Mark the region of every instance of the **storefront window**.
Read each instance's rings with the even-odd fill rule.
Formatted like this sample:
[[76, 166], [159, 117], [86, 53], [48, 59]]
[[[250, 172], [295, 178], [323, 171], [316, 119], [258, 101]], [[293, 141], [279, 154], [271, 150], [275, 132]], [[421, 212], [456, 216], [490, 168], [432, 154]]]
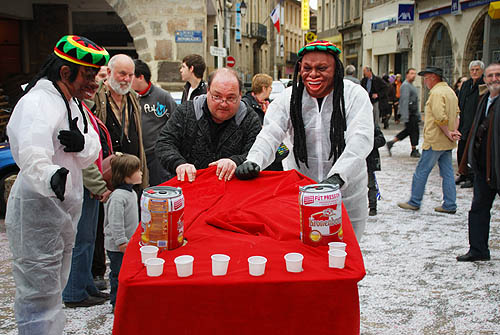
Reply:
[[385, 74], [388, 74], [388, 65], [389, 55], [382, 55], [378, 56], [378, 71], [376, 74], [377, 76], [381, 77]]

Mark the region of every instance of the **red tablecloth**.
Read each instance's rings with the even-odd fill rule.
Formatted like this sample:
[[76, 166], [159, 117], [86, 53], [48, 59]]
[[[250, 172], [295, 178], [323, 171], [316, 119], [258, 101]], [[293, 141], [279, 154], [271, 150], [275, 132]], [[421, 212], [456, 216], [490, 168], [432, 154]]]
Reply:
[[[116, 305], [113, 335], [135, 334], [253, 334], [359, 334], [359, 303], [357, 283], [364, 277], [365, 271], [361, 253], [345, 209], [343, 209], [343, 226], [347, 257], [344, 270], [328, 268], [328, 247], [313, 247], [303, 244], [299, 239], [299, 209], [298, 202], [299, 186], [315, 183], [296, 171], [278, 172], [263, 172], [257, 179], [249, 181], [232, 180], [228, 182], [219, 181], [215, 175], [215, 167], [199, 171], [193, 184], [171, 180], [164, 185], [182, 187], [185, 199], [185, 236], [188, 241], [186, 245], [175, 250], [160, 252], [159, 257], [165, 259], [164, 273], [159, 277], [147, 277], [145, 268], [141, 262], [139, 247], [139, 229], [130, 242], [125, 255], [119, 278], [119, 287]], [[194, 255], [194, 274], [187, 278], [177, 278], [173, 259], [182, 254]], [[212, 277], [210, 254], [223, 253], [231, 257], [227, 276]], [[287, 273], [283, 256], [290, 251], [304, 254], [303, 273]], [[261, 278], [249, 276], [247, 258], [254, 255], [265, 256], [268, 260], [265, 273]]]

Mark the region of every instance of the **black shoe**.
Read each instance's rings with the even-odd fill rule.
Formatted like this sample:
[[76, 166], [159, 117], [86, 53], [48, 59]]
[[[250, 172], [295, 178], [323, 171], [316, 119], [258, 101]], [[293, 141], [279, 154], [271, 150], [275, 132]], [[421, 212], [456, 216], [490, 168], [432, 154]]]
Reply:
[[97, 276], [95, 277], [94, 278], [94, 283], [95, 285], [100, 291], [108, 289], [107, 288], [107, 284], [103, 276]]
[[90, 296], [85, 299], [81, 301], [77, 302], [64, 302], [64, 305], [69, 308], [84, 307], [89, 307], [97, 305], [103, 305], [106, 300], [106, 299], [98, 297], [97, 297]]
[[104, 298], [102, 299], [109, 300], [110, 298], [110, 294], [109, 294], [105, 292], [100, 292], [99, 290], [99, 292], [92, 294], [91, 295], [91, 296], [99, 298]]
[[473, 255], [469, 250], [469, 252], [463, 255], [459, 256], [457, 256], [457, 261], [461, 262], [465, 262], [484, 261], [488, 261], [490, 260], [490, 256], [489, 255], [485, 256], [479, 256]]
[[386, 144], [387, 149], [390, 157], [391, 156], [392, 156], [391, 150], [394, 144], [394, 142], [392, 141], [388, 141]]
[[467, 180], [467, 176], [463, 175], [459, 175], [455, 180], [455, 184], [458, 185], [463, 182]]
[[473, 186], [473, 182], [471, 180], [467, 179], [461, 186], [461, 188], [472, 188]]
[[369, 216], [376, 216], [377, 214], [377, 210], [375, 208], [371, 208], [369, 211]]
[[416, 158], [420, 158], [421, 156], [421, 155], [417, 149], [413, 150], [412, 149], [410, 156]]

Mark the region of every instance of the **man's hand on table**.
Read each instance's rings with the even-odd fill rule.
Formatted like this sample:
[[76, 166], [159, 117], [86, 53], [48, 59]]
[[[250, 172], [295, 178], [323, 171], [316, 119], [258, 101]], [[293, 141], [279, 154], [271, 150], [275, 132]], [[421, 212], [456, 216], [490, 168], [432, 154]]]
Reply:
[[185, 177], [186, 173], [187, 175], [187, 179], [189, 182], [193, 182], [195, 180], [196, 176], [196, 169], [194, 165], [187, 163], [185, 163], [185, 164], [178, 165], [176, 169], [177, 179], [179, 181], [184, 181]]
[[237, 167], [235, 173], [237, 178], [241, 180], [247, 180], [256, 178], [259, 174], [260, 172], [260, 166], [255, 163], [251, 161], [247, 161]]
[[236, 164], [233, 160], [226, 158], [224, 158], [217, 161], [210, 163], [209, 166], [212, 166], [217, 165], [216, 174], [220, 181], [221, 180], [227, 181], [231, 180], [236, 169]]

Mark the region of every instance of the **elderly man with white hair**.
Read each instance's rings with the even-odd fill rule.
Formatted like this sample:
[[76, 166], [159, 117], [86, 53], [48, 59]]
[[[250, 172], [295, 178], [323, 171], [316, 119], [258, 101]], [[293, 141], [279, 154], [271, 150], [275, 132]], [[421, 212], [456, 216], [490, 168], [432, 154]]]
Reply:
[[[463, 83], [459, 94], [460, 122], [459, 132], [463, 135], [458, 143], [457, 156], [457, 161], [460, 162], [463, 156], [466, 142], [479, 101], [479, 86], [484, 84], [483, 74], [485, 66], [483, 62], [479, 60], [474, 60], [470, 62], [469, 67], [470, 79]], [[473, 186], [473, 175], [469, 171], [465, 171], [465, 175], [460, 174], [456, 181], [457, 185], [463, 182], [460, 188], [469, 188]]]
[[143, 172], [143, 181], [140, 188], [148, 187], [149, 181], [149, 177], [146, 165], [146, 157], [143, 144], [141, 121], [141, 109], [137, 95], [131, 87], [135, 69], [134, 61], [128, 55], [122, 54], [117, 54], [111, 58], [108, 64], [108, 78], [104, 85], [102, 85], [94, 97], [95, 107], [92, 108], [95, 114], [106, 126], [110, 134], [113, 148], [113, 152], [121, 152], [131, 154], [137, 156], [141, 161], [141, 169]]

